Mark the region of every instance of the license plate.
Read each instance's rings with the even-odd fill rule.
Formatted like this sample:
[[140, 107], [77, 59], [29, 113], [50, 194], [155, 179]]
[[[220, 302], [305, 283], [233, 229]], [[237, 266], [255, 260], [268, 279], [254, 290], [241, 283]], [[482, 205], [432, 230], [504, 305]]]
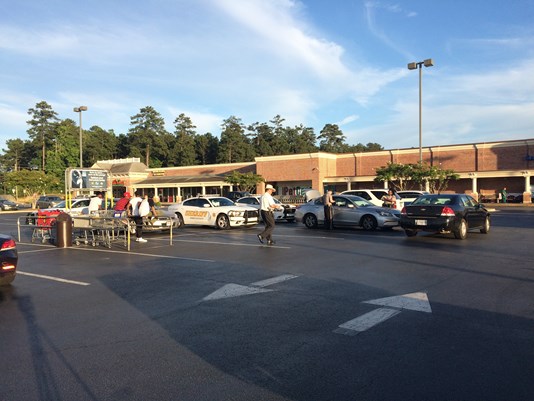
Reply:
[[427, 221], [425, 220], [415, 220], [415, 224], [419, 226], [425, 226], [427, 225]]

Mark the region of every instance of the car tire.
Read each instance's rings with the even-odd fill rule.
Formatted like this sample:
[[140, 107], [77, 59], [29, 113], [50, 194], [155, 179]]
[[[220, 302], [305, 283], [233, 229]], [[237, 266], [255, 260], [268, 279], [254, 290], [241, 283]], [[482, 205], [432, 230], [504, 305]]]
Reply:
[[365, 231], [375, 231], [378, 225], [377, 221], [375, 217], [370, 215], [366, 215], [362, 217], [361, 221], [361, 225]]
[[216, 223], [217, 228], [222, 230], [229, 229], [230, 227], [229, 217], [224, 214], [219, 214], [221, 215], [217, 216]]
[[486, 216], [483, 227], [480, 230], [481, 233], [486, 234], [490, 231], [490, 217], [488, 216]]
[[455, 238], [460, 239], [466, 239], [467, 235], [467, 229], [468, 231], [467, 223], [465, 219], [461, 219], [460, 223], [459, 221], [458, 227], [453, 231]]
[[413, 237], [417, 235], [417, 230], [411, 229], [406, 229], [404, 230], [407, 237]]
[[184, 225], [184, 221], [183, 217], [180, 213], [176, 213], [177, 221], [177, 223], [176, 227], [179, 228], [183, 227]]
[[317, 217], [313, 214], [311, 213], [309, 213], [304, 216], [303, 221], [306, 227], [310, 229], [317, 228], [318, 224], [318, 222]]

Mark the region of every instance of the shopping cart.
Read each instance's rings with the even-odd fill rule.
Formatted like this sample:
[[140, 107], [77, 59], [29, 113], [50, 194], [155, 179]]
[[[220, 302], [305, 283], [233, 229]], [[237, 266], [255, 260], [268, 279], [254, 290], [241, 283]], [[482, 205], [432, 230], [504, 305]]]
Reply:
[[60, 210], [38, 210], [36, 222], [32, 235], [32, 242], [39, 240], [43, 243], [48, 242], [46, 241], [52, 242], [54, 241], [52, 228], [54, 227], [56, 221], [56, 217], [60, 214]]

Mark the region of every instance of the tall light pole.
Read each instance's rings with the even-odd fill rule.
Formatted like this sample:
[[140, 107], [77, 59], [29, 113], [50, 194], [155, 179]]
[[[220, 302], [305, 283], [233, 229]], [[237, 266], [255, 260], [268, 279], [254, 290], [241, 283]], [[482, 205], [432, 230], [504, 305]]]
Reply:
[[87, 106], [80, 106], [74, 108], [73, 111], [79, 113], [79, 139], [80, 159], [80, 168], [83, 168], [83, 155], [82, 134], [82, 111], [86, 111], [88, 110]]
[[409, 70], [419, 69], [419, 162], [422, 166], [423, 159], [422, 154], [422, 66], [429, 67], [434, 65], [432, 59], [427, 59], [421, 62], [412, 62], [407, 65]]

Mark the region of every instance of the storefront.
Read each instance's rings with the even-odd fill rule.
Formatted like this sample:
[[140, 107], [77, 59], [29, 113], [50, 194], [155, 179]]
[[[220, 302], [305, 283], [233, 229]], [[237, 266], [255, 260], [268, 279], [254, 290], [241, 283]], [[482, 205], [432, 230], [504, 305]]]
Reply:
[[[224, 181], [234, 171], [243, 173], [252, 172], [261, 176], [265, 181], [257, 186], [257, 193], [262, 193], [265, 183], [275, 186], [279, 197], [299, 197], [308, 189], [315, 189], [322, 193], [326, 187], [336, 192], [353, 189], [385, 188], [389, 184], [374, 182], [376, 168], [385, 166], [389, 163], [406, 164], [419, 162], [419, 149], [411, 148], [359, 153], [337, 154], [322, 152], [292, 155], [257, 157], [255, 162], [147, 169], [143, 163], [119, 163], [115, 161], [98, 162], [95, 166], [101, 168], [108, 164], [115, 195], [126, 189], [133, 191], [138, 189], [144, 193], [159, 195], [162, 202], [173, 203], [196, 195], [215, 194], [225, 195], [239, 189]], [[530, 202], [531, 197], [532, 175], [534, 171], [534, 139], [429, 147], [423, 148], [423, 163], [446, 170], [452, 170], [460, 176], [459, 180], [449, 182], [448, 190], [461, 193], [469, 193], [475, 196], [496, 194], [506, 187], [508, 192], [524, 195], [524, 202]]]

